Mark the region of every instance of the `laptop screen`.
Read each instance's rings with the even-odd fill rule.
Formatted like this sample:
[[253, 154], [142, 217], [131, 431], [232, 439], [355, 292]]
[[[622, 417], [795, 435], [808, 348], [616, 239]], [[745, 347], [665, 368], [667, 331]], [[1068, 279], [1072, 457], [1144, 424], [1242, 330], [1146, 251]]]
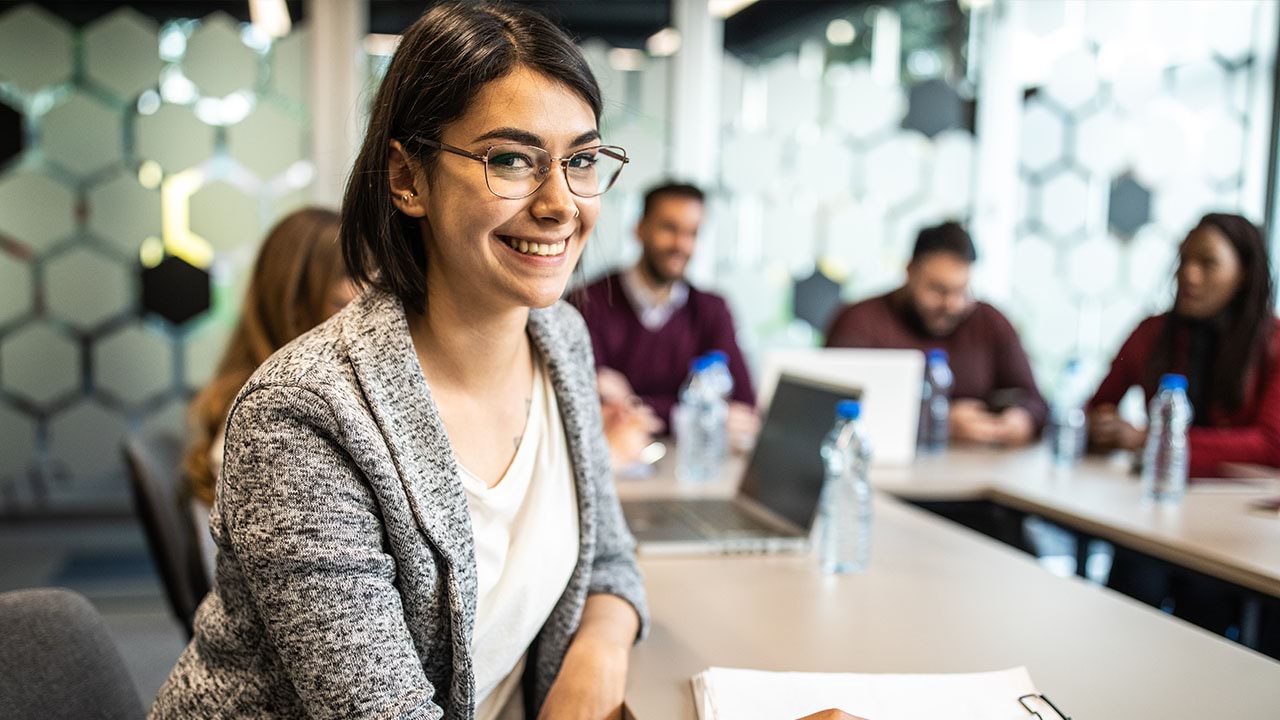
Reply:
[[820, 453], [821, 443], [834, 424], [836, 403], [843, 399], [857, 399], [857, 393], [817, 381], [784, 374], [779, 379], [752, 456], [741, 483], [739, 492], [805, 531], [810, 530], [815, 520], [825, 468]]

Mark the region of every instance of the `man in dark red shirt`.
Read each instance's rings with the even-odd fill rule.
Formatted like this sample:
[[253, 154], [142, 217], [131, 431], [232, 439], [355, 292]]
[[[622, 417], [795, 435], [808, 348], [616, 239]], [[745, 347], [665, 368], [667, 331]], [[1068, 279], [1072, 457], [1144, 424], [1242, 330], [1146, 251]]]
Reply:
[[643, 214], [635, 231], [643, 252], [637, 265], [606, 276], [583, 289], [571, 293], [569, 298], [582, 312], [592, 339], [605, 409], [632, 393], [653, 409], [662, 422], [668, 422], [680, 388], [695, 358], [715, 349], [725, 352], [734, 383], [729, 421], [730, 437], [753, 436], [759, 425], [754, 410], [755, 397], [752, 383], [737, 342], [730, 310], [722, 297], [693, 288], [685, 278], [685, 271], [692, 254], [704, 211], [703, 193], [692, 185], [668, 184], [651, 189], [645, 196]]
[[970, 272], [977, 253], [967, 232], [958, 223], [950, 222], [920, 231], [907, 272], [906, 284], [895, 291], [848, 306], [838, 314], [827, 332], [827, 347], [945, 349], [955, 378], [951, 406], [951, 437], [957, 440], [991, 444], [1018, 445], [1034, 441], [1046, 421], [1048, 408], [1036, 386], [1028, 359], [1014, 328], [1000, 312], [986, 303], [975, 301], [969, 291]]

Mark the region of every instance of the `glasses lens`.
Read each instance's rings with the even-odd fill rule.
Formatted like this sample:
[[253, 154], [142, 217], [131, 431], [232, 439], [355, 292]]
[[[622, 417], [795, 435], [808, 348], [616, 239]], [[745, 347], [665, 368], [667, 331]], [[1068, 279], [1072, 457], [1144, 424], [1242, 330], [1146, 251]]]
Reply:
[[492, 147], [487, 154], [486, 171], [489, 188], [495, 194], [501, 197], [515, 199], [526, 197], [535, 191], [550, 171], [550, 155], [543, 149], [521, 144], [507, 144]]
[[600, 195], [610, 189], [619, 175], [625, 163], [626, 153], [622, 148], [610, 146], [603, 146], [578, 152], [570, 157], [566, 169], [569, 186], [574, 193], [583, 197], [592, 197]]

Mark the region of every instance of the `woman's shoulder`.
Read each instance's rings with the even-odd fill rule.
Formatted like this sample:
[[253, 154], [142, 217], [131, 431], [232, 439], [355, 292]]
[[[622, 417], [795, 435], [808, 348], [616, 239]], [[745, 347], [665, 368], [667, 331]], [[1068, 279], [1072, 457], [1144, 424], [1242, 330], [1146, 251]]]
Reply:
[[1127, 342], [1138, 342], [1144, 344], [1154, 343], [1163, 330], [1170, 317], [1171, 313], [1166, 312], [1156, 315], [1151, 315], [1140, 321], [1130, 334]]
[[[328, 400], [358, 397], [358, 384], [352, 366], [352, 346], [362, 338], [380, 333], [379, 328], [389, 322], [382, 319], [382, 315], [391, 315], [393, 308], [388, 307], [388, 298], [371, 290], [332, 317], [286, 344], [270, 356], [247, 381], [237, 397], [237, 404], [247, 396], [266, 388], [271, 388], [290, 394], [313, 396]], [[380, 342], [375, 338], [367, 342]]]

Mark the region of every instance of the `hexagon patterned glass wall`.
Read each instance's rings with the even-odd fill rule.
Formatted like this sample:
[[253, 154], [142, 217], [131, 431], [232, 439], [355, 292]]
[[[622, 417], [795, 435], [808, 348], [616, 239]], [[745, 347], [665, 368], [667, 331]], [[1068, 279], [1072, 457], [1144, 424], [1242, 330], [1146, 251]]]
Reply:
[[[1202, 213], [1214, 208], [1236, 213], [1243, 207], [1263, 207], [1263, 197], [1245, 197], [1244, 169], [1262, 157], [1247, 142], [1251, 116], [1234, 98], [1270, 99], [1271, 81], [1258, 82], [1253, 63], [1275, 51], [1253, 47], [1262, 4], [1257, 2], [1149, 4], [1106, 0], [1045, 0], [1017, 5], [1010, 30], [1026, 50], [1019, 67], [1042, 66], [1048, 71], [1028, 82], [1021, 129], [1020, 166], [1027, 197], [1015, 246], [1013, 306], [1028, 331], [1027, 345], [1041, 379], [1052, 379], [1069, 355], [1081, 358], [1093, 379], [1098, 379], [1124, 336], [1143, 315], [1167, 310], [1173, 254], [1178, 241]], [[1140, 44], [1154, 26], [1163, 42], [1149, 47]]]
[[[100, 507], [114, 512], [129, 506], [118, 444], [128, 427], [183, 433], [183, 415], [197, 378], [208, 379], [208, 355], [216, 358], [235, 318], [225, 293], [212, 295], [207, 265], [214, 264], [227, 287], [240, 286], [249, 271], [262, 230], [277, 219], [279, 210], [308, 202], [305, 26], [299, 21], [294, 36], [272, 43], [225, 14], [158, 23], [141, 3], [114, 9], [77, 28], [33, 2], [0, 6], [0, 432], [0, 513]], [[201, 317], [198, 333], [187, 332], [186, 322]]]

